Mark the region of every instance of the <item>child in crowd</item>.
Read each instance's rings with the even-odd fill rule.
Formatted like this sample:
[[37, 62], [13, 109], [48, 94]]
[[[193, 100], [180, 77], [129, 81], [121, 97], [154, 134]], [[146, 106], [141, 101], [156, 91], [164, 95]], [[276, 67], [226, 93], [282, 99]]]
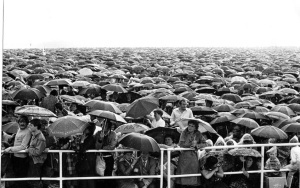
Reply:
[[277, 157], [277, 147], [275, 146], [273, 147], [267, 151], [267, 153], [269, 157], [269, 158], [266, 162], [265, 169], [268, 170], [275, 170], [278, 172], [270, 172], [266, 173], [268, 177], [280, 177], [281, 175], [281, 173], [279, 171], [281, 167], [281, 165], [279, 159]]

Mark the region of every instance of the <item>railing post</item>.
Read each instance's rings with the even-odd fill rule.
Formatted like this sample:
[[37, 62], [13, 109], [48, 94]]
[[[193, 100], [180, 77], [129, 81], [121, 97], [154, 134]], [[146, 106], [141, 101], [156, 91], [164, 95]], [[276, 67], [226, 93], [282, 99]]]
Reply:
[[164, 169], [163, 168], [164, 166], [163, 161], [164, 155], [164, 151], [165, 150], [161, 149], [161, 161], [160, 170], [161, 176], [160, 180], [161, 178], [160, 184], [160, 188], [163, 188], [163, 177], [164, 179], [163, 174]]
[[264, 186], [264, 171], [263, 173], [264, 167], [264, 154], [265, 146], [262, 146], [261, 149], [261, 156], [262, 154], [261, 161], [261, 181], [260, 184], [261, 182], [260, 187], [261, 188], [265, 187]]
[[59, 151], [59, 165], [60, 163], [59, 168], [59, 177], [60, 175], [59, 179], [60, 183], [60, 188], [64, 187], [63, 186], [63, 182], [62, 177], [63, 179], [63, 174], [62, 159], [62, 151]]
[[167, 166], [167, 180], [168, 188], [171, 188], [171, 163], [170, 165], [171, 161], [171, 150], [168, 149], [167, 152], [167, 159], [168, 157], [167, 162], [168, 165]]

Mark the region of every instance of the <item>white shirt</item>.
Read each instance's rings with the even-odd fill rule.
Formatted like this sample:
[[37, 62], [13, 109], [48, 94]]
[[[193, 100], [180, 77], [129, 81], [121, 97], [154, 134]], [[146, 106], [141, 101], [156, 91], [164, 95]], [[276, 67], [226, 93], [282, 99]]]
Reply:
[[291, 161], [292, 165], [294, 163], [300, 163], [300, 147], [298, 146], [296, 146], [292, 148], [291, 151]]
[[160, 127], [165, 127], [165, 121], [161, 118], [157, 121], [156, 121], [155, 117], [152, 122], [152, 126], [153, 128]]
[[173, 125], [174, 125], [175, 121], [178, 121], [182, 119], [189, 118], [194, 118], [193, 113], [191, 110], [192, 109], [186, 108], [186, 110], [182, 112], [178, 109], [180, 108], [175, 108], [172, 112], [170, 122], [171, 120], [170, 124]]

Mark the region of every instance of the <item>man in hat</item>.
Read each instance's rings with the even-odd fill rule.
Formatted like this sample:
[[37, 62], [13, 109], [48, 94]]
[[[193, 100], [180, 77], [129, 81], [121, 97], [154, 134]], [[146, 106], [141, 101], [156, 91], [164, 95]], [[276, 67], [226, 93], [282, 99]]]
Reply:
[[[287, 184], [289, 188], [291, 187], [293, 176], [300, 168], [300, 148], [297, 144], [297, 146], [292, 147], [290, 156], [291, 158], [290, 164], [284, 167], [284, 168], [292, 170], [288, 173], [287, 181]], [[299, 143], [298, 137], [296, 136], [294, 136], [290, 141], [290, 143]]]

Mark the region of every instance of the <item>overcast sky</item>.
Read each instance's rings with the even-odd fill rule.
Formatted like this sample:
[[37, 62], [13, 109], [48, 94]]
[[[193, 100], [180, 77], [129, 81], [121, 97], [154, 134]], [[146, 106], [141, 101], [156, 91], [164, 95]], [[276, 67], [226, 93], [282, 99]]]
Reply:
[[76, 47], [254, 47], [277, 46], [300, 46], [300, 0], [4, 0], [4, 49], [13, 48], [30, 48]]

